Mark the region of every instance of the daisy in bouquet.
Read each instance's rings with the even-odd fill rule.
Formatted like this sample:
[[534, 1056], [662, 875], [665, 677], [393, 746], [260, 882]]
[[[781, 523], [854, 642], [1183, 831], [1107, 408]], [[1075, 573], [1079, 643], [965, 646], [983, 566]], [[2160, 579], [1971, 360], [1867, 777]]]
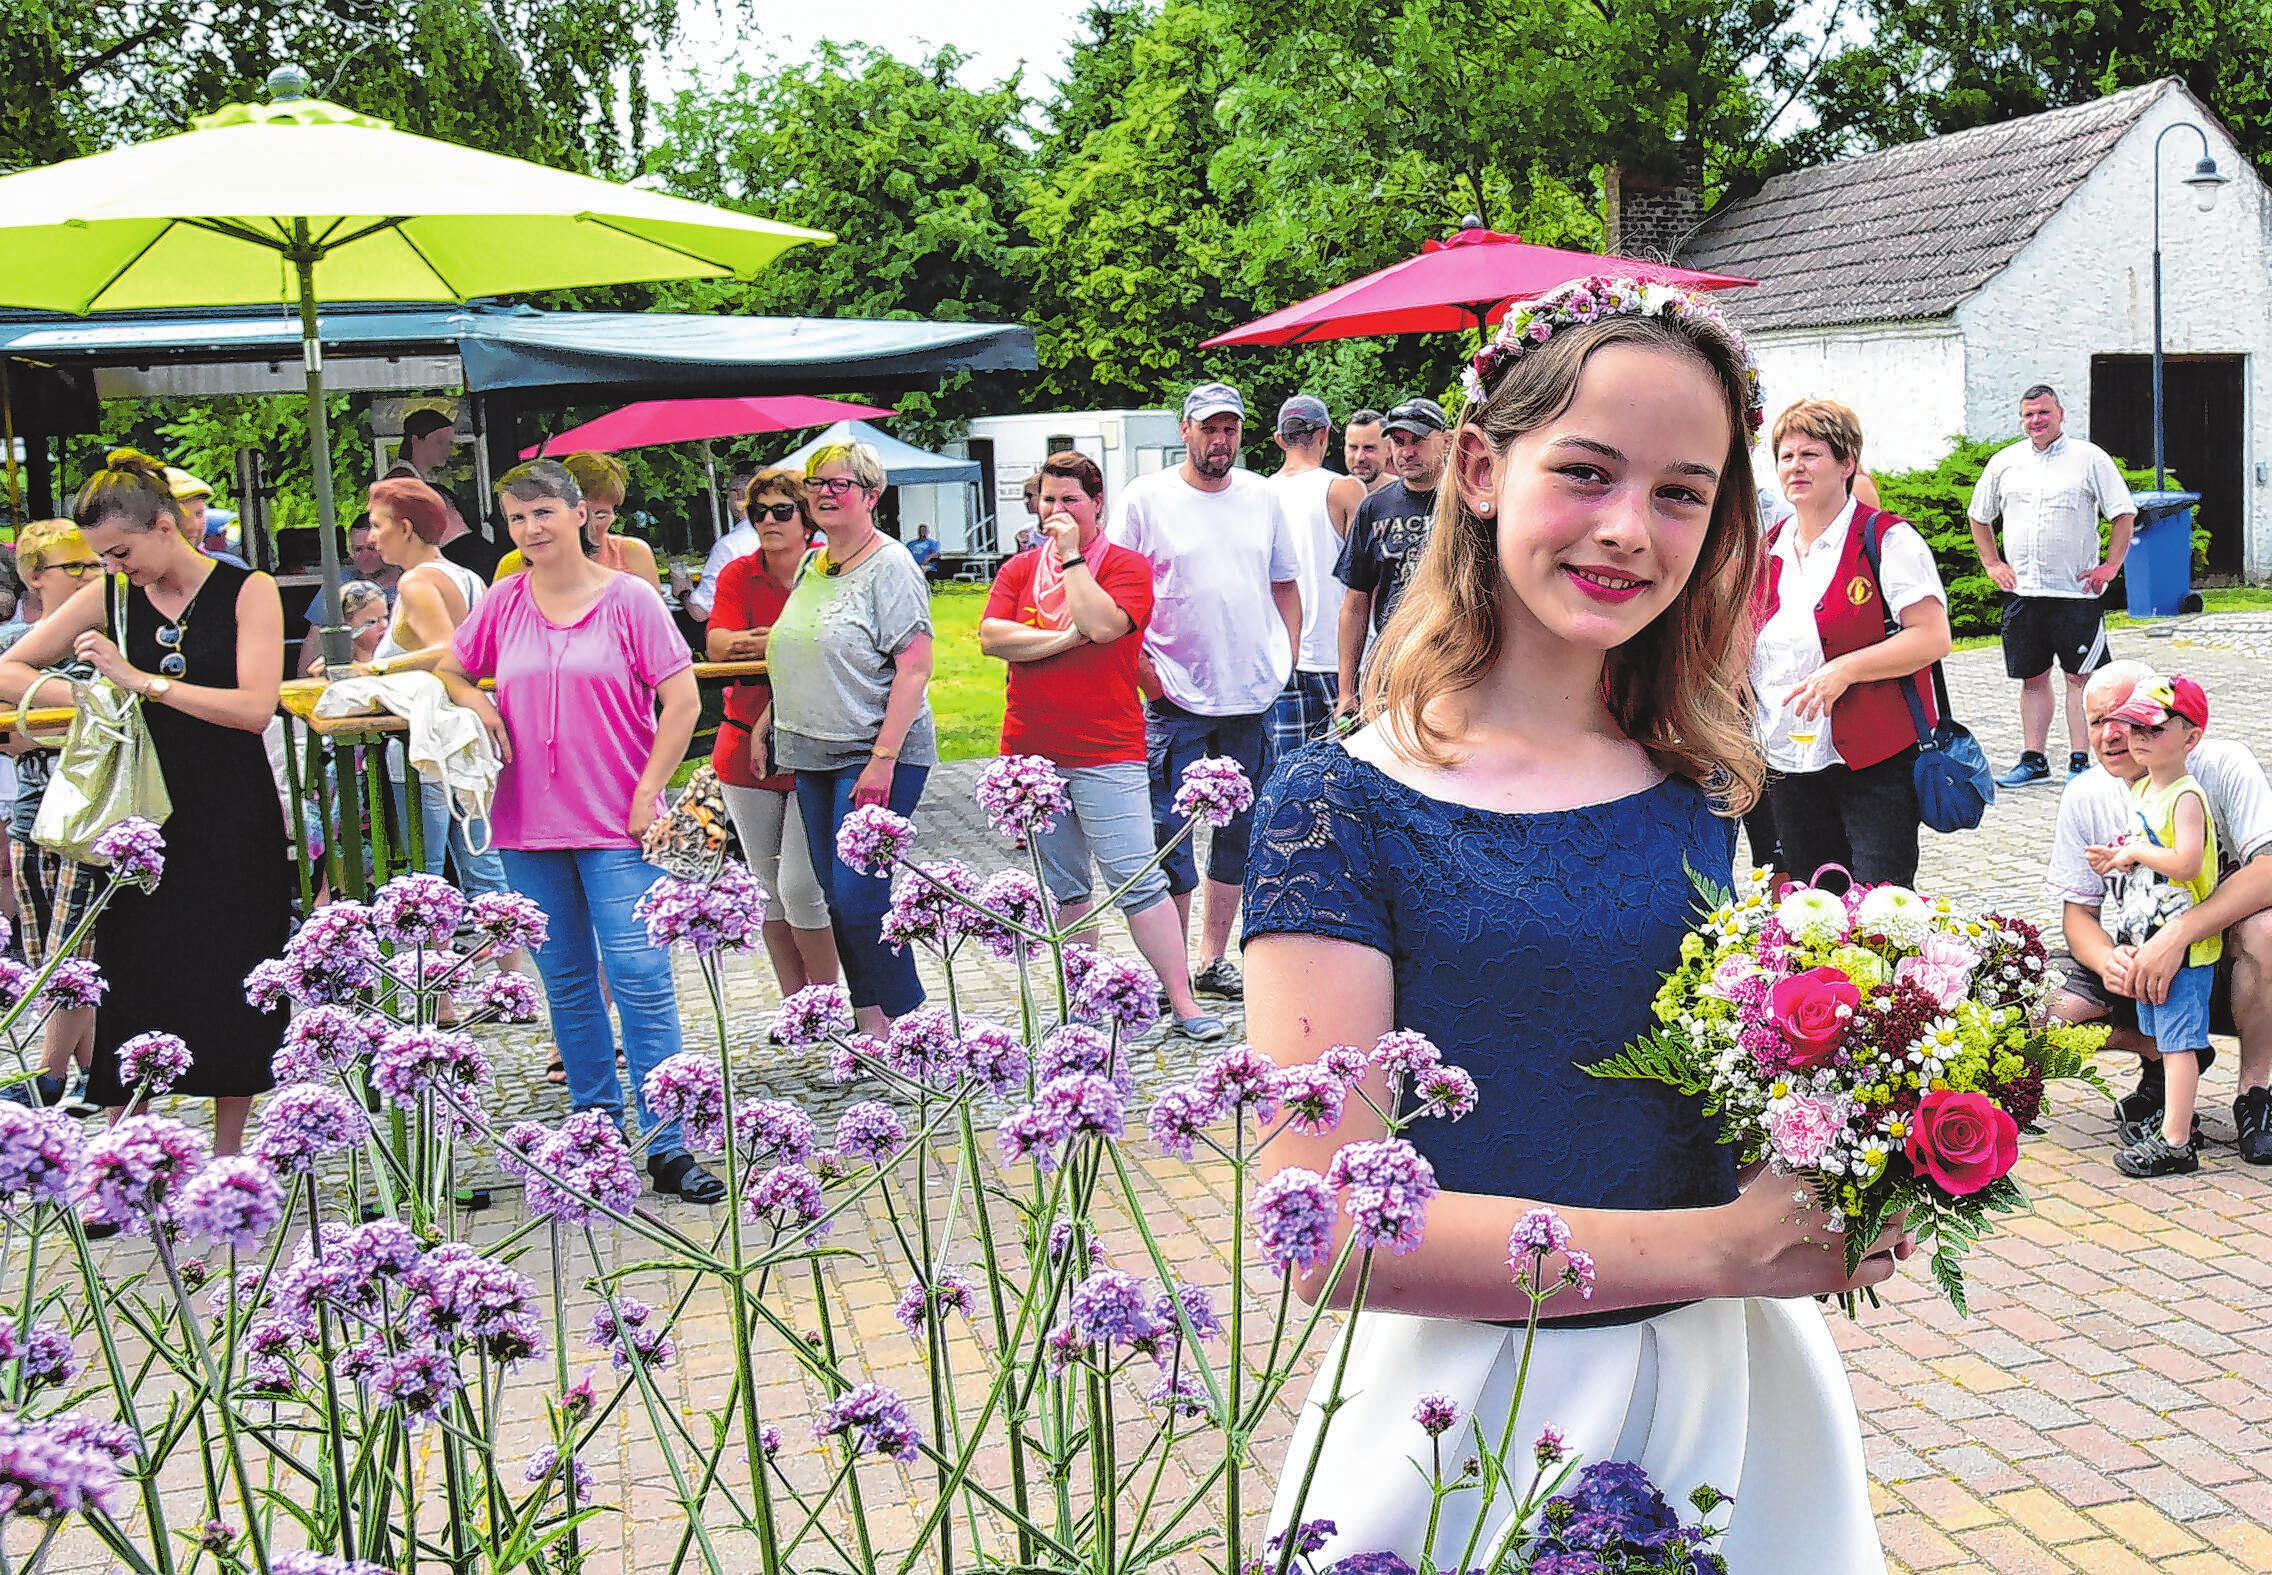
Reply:
[[1967, 1311], [1961, 1260], [1998, 1214], [2028, 1205], [2013, 1174], [2022, 1133], [2036, 1130], [2049, 1083], [2077, 1078], [2109, 1093], [2091, 1062], [2106, 1029], [2047, 1024], [2040, 1009], [2050, 986], [2045, 948], [2036, 927], [2007, 915], [1977, 912], [1897, 886], [1855, 887], [1842, 896], [1754, 871], [1738, 894], [1696, 880], [1709, 915], [1682, 943], [1681, 960], [1655, 998], [1659, 1029], [1591, 1071], [1596, 1075], [1656, 1080], [1700, 1096], [1743, 1163], [1810, 1180], [1831, 1230], [1843, 1235], [1849, 1273], [1883, 1228], [1905, 1212], [1911, 1236], [1932, 1250], [1934, 1278], [1960, 1314]]

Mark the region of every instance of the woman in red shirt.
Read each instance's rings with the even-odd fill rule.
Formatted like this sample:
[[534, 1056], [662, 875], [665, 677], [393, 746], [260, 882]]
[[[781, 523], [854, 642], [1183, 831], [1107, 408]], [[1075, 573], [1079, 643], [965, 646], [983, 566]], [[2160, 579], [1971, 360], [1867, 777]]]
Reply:
[[1008, 700], [1000, 747], [1004, 754], [1040, 755], [1052, 762], [1067, 781], [1074, 811], [1037, 839], [1045, 878], [1067, 922], [1085, 915], [1091, 903], [1091, 855], [1115, 891], [1136, 945], [1165, 987], [1179, 1036], [1207, 1043], [1225, 1036], [1225, 1024], [1200, 1008], [1190, 989], [1187, 948], [1163, 869], [1145, 867], [1155, 854], [1138, 665], [1153, 602], [1153, 568], [1139, 553], [1107, 543], [1102, 526], [1103, 475], [1093, 460], [1075, 450], [1050, 455], [1040, 470], [1041, 544], [1006, 561], [996, 577], [980, 627], [981, 649], [1008, 663]]
[[[814, 871], [790, 773], [761, 776], [752, 759], [752, 732], [770, 705], [770, 685], [760, 678], [729, 686], [712, 760], [751, 870], [769, 900], [765, 940], [784, 998], [810, 984], [838, 982], [839, 966], [824, 893]], [[759, 550], [731, 561], [718, 576], [704, 652], [711, 662], [763, 659], [770, 629], [785, 604], [807, 550], [812, 528], [800, 472], [771, 468], [755, 475], [745, 494], [746, 515], [759, 534]]]

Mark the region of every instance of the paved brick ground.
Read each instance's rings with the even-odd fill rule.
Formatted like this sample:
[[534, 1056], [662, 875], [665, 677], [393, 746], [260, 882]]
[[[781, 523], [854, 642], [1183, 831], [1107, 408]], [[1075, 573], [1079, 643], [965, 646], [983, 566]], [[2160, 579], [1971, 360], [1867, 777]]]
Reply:
[[[2241, 1166], [2231, 1146], [2232, 1056], [2208, 1076], [2202, 1109], [2211, 1147], [2199, 1176], [2162, 1184], [2130, 1181], [2114, 1173], [2106, 1115], [2068, 1101], [2021, 1162], [2037, 1205], [1973, 1258], [1973, 1318], [1962, 1321], [1916, 1277], [1894, 1283], [1884, 1306], [1836, 1329], [1851, 1368], [1886, 1545], [1895, 1571], [2272, 1572], [2272, 1218], [2264, 1207], [2272, 1172]], [[2056, 788], [2007, 794], [1979, 832], [1928, 840], [1920, 884], [2048, 919], [2039, 881], [2058, 796]], [[2170, 644], [2131, 633], [2117, 649], [2193, 673], [2211, 692], [2218, 728], [2272, 758], [2271, 616], [2247, 615], [2185, 624]], [[589, 1454], [604, 1497], [626, 1511], [595, 1522], [588, 1540], [594, 1571], [666, 1568], [682, 1525], [645, 1417], [627, 1410]], [[888, 1231], [880, 1215], [846, 1220], [833, 1240], [867, 1255], [838, 1266], [831, 1299], [838, 1327], [861, 1341], [863, 1364], [877, 1380], [920, 1388], [913, 1348], [888, 1317], [904, 1276], [887, 1262]], [[1227, 1280], [1228, 1201], [1223, 1168], [1146, 1160], [1139, 1182], [1179, 1271], [1221, 1287]], [[761, 1091], [804, 1100], [824, 1117], [844, 1100], [812, 1061], [765, 1048], [761, 1034], [773, 993], [757, 960], [735, 965], [727, 1008], [729, 1038]], [[1989, 649], [1950, 662], [1955, 701], [2001, 767], [2016, 750], [2016, 693]], [[733, 1365], [721, 1323], [699, 1298], [677, 1327], [681, 1356], [663, 1388], [667, 1406], [691, 1418]], [[1002, 859], [966, 794], [975, 766], [944, 767], [921, 814], [927, 848], [990, 868]], [[565, 1100], [541, 1083], [535, 1034], [496, 1034], [502, 1102], [514, 1115], [558, 1116]], [[776, 1355], [762, 1369], [768, 1410], [792, 1418], [814, 1408], [812, 1388]], [[907, 1504], [929, 1502], [925, 1483], [873, 1479], [885, 1527], [908, 1527]], [[1156, 1084], [1189, 1067], [1190, 1050], [1153, 1042], [1139, 1060], [1140, 1080]], [[107, 1568], [111, 1561], [80, 1535], [53, 1550], [56, 1569]], [[499, 1240], [521, 1222], [515, 1196], [473, 1222], [477, 1239]], [[691, 971], [682, 980], [690, 1037], [708, 1033], [708, 1009]], [[989, 1009], [1006, 1013], [1015, 993], [998, 967], [977, 986]], [[102, 1249], [118, 1273], [145, 1266], [146, 1249], [123, 1242]], [[538, 1418], [533, 1393], [506, 1408], [508, 1430], [525, 1430]], [[1265, 1465], [1279, 1458], [1285, 1408], [1257, 1444]], [[626, 1288], [662, 1305], [675, 1287], [648, 1274]], [[713, 1216], [675, 1204], [658, 1212], [691, 1231]], [[639, 1262], [638, 1245], [601, 1240], [612, 1267]], [[791, 1323], [812, 1320], [803, 1286], [787, 1291]], [[1106, 1211], [1104, 1230], [1133, 1256], [1127, 1222]], [[750, 1565], [747, 1545], [727, 1543], [731, 1567]], [[1267, 1476], [1259, 1473], [1250, 1499], [1267, 1499]]]

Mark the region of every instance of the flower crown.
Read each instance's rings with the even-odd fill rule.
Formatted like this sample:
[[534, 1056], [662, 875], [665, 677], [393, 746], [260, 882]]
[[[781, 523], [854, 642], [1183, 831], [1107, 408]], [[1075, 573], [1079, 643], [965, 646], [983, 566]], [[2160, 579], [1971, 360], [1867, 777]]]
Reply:
[[1691, 318], [1713, 321], [1726, 332], [1740, 354], [1745, 391], [1745, 423], [1754, 439], [1764, 426], [1764, 401], [1758, 365], [1744, 339], [1703, 298], [1679, 288], [1629, 279], [1595, 276], [1560, 286], [1531, 301], [1511, 306], [1490, 342], [1474, 356], [1462, 379], [1470, 403], [1480, 404], [1507, 367], [1563, 330], [1618, 316]]

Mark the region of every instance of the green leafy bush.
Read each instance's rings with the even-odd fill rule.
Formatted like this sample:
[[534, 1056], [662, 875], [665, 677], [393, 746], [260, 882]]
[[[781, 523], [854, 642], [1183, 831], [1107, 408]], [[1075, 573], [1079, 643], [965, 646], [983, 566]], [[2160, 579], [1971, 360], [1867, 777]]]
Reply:
[[[2014, 440], [1957, 437], [1951, 451], [1933, 468], [1875, 475], [1882, 506], [1912, 523], [1926, 538], [1947, 591], [1953, 633], [1959, 636], [1993, 633], [1998, 630], [2002, 594], [1982, 570], [1969, 525], [1968, 506], [1975, 487], [1990, 457]], [[2133, 493], [2152, 489], [2152, 470], [2133, 468], [2117, 457], [2116, 462]], [[2196, 520], [2192, 559], [2197, 572], [2205, 567], [2208, 533]], [[2102, 552], [2110, 531], [2104, 521], [2100, 524]], [[2168, 487], [2176, 490], [2183, 484], [2171, 474]]]

